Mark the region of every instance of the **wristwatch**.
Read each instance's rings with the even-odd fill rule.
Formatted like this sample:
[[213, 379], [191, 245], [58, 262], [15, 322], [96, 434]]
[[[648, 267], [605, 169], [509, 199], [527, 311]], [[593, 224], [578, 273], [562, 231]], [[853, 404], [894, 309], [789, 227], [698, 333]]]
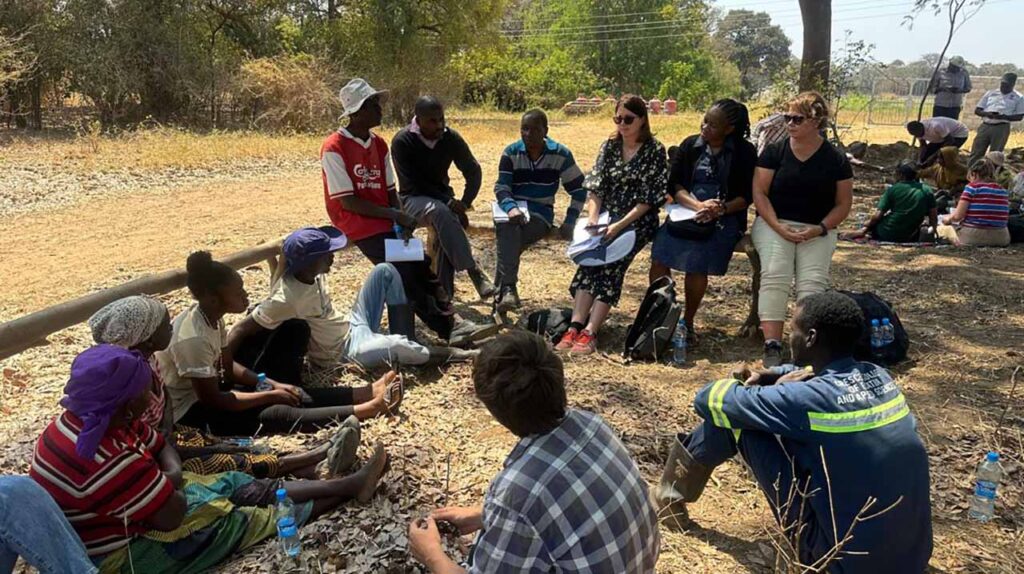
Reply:
[[822, 222], [819, 224], [822, 231], [822, 236], [827, 236], [830, 230], [824, 222]]

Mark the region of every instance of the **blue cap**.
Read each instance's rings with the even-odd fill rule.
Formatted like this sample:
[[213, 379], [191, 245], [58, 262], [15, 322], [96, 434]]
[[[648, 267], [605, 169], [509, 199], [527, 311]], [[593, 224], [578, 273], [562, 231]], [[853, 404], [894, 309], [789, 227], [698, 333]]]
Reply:
[[297, 536], [297, 529], [296, 524], [292, 523], [286, 525], [282, 524], [280, 532], [282, 537], [293, 537]]
[[990, 462], [997, 462], [1000, 458], [998, 453], [996, 452], [988, 452], [986, 456], [986, 460]]
[[882, 320], [882, 324], [890, 324], [890, 319], [888, 318], [883, 318]]
[[292, 233], [284, 240], [283, 249], [287, 271], [293, 273], [300, 271], [322, 255], [340, 250], [347, 245], [347, 238], [342, 232], [331, 226], [326, 226], [318, 228], [303, 228]]
[[879, 324], [879, 320], [877, 319], [872, 319], [871, 321], [871, 325], [874, 326], [878, 326]]
[[280, 488], [276, 490], [276, 496], [278, 501], [282, 500], [287, 496], [287, 492], [284, 488]]

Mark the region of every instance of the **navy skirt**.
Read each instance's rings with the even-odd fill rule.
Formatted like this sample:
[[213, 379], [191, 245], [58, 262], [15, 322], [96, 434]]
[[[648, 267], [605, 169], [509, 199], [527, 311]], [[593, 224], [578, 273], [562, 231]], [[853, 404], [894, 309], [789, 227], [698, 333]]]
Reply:
[[726, 274], [735, 246], [742, 237], [743, 231], [738, 217], [733, 213], [720, 219], [721, 226], [717, 226], [712, 236], [705, 240], [680, 239], [670, 235], [665, 224], [658, 231], [652, 249], [652, 259], [676, 271], [719, 276]]

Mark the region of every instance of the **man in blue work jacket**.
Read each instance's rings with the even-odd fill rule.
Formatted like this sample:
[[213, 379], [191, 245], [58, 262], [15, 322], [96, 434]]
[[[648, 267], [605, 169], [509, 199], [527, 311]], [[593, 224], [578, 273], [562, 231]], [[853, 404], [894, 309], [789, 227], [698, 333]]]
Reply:
[[[733, 377], [704, 386], [695, 399], [695, 409], [704, 422], [690, 433], [676, 436], [657, 494], [664, 518], [687, 519], [685, 503], [697, 501], [713, 469], [738, 453], [751, 470], [781, 526], [799, 534], [799, 560], [806, 565], [829, 563], [828, 572], [846, 574], [924, 573], [932, 551], [928, 458], [903, 394], [884, 368], [853, 359], [854, 346], [865, 326], [863, 314], [853, 300], [835, 291], [807, 296], [798, 303], [791, 324], [792, 364], [752, 374], [744, 383]], [[847, 536], [852, 524], [852, 536], [836, 554], [833, 549]], [[797, 491], [807, 493], [804, 501]]]

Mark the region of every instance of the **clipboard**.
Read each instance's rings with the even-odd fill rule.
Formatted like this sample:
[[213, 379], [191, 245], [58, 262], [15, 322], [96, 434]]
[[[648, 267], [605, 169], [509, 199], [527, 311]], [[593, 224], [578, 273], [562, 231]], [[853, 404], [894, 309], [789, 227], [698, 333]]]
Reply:
[[425, 257], [424, 245], [422, 240], [414, 237], [406, 241], [402, 239], [385, 239], [385, 262], [396, 262], [424, 261]]

